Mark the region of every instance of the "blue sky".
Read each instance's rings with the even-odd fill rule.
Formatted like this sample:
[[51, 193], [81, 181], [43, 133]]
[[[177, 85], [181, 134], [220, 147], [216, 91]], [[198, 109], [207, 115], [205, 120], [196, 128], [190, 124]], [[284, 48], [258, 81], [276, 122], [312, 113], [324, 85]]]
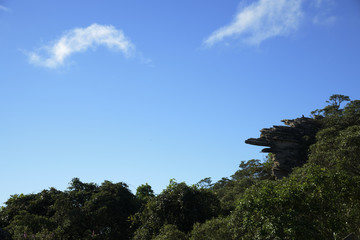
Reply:
[[212, 177], [214, 181], [232, 175], [237, 169], [240, 161], [255, 158], [264, 159], [261, 148], [244, 144], [247, 138], [259, 136], [259, 129], [281, 124], [280, 119], [308, 116], [312, 110], [323, 107], [329, 96], [336, 93], [348, 95], [353, 99], [360, 99], [360, 30], [360, 2], [356, 0], [262, 0], [250, 1], [186, 0], [174, 2], [161, 0], [147, 1], [54, 1], [42, 0], [24, 1], [0, 1], [0, 136], [0, 157], [1, 163], [0, 186], [0, 202], [4, 202], [13, 194], [37, 192], [52, 186], [64, 191], [73, 177], [79, 177], [82, 181], [100, 183], [105, 180], [126, 182], [134, 192], [138, 185], [148, 182], [158, 194], [168, 183], [171, 178], [193, 184], [206, 177]]

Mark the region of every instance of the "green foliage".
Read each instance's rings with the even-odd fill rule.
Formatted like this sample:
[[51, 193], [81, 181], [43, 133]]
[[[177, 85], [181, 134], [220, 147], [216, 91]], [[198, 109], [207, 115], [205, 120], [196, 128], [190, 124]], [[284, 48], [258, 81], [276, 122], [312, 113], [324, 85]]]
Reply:
[[342, 114], [341, 103], [351, 101], [349, 97], [344, 95], [336, 94], [335, 94], [331, 96], [330, 97], [328, 101], [325, 101], [330, 104], [322, 109], [317, 109], [311, 112], [312, 115], [316, 116], [329, 117], [329, 118], [336, 117]]
[[154, 197], [154, 192], [151, 187], [148, 183], [147, 183], [139, 186], [136, 191], [136, 197], [144, 204]]
[[272, 164], [270, 155], [268, 155], [266, 162], [261, 162], [260, 160], [254, 159], [247, 161], [242, 161], [239, 166], [240, 169], [235, 172], [231, 177], [231, 179], [225, 178], [222, 179], [213, 185], [211, 189], [212, 189], [219, 199], [221, 203], [223, 211], [223, 214], [227, 215], [233, 210], [235, 209], [237, 201], [244, 193], [246, 189], [258, 182], [267, 179], [271, 179], [271, 170]]
[[87, 209], [85, 207], [86, 203], [91, 199], [92, 195], [100, 191], [100, 187], [93, 183], [85, 183], [81, 182], [78, 178], [74, 178], [70, 183], [67, 191], [60, 195], [56, 200], [53, 207], [55, 210], [54, 216], [51, 218], [57, 223], [57, 227], [54, 232], [58, 236], [65, 239], [84, 239], [88, 238], [93, 230], [93, 224], [91, 220], [92, 213], [88, 213]]
[[128, 219], [130, 215], [135, 214], [138, 210], [139, 206], [138, 201], [135, 197], [129, 190], [126, 184], [122, 183], [114, 184], [106, 180], [101, 186], [91, 183], [84, 183], [75, 177], [71, 182], [68, 191], [62, 192], [55, 189], [45, 190], [37, 194], [21, 195], [13, 195], [6, 203], [0, 214], [2, 225], [6, 229], [13, 235], [13, 239], [24, 239], [24, 235], [38, 239], [63, 239], [61, 240], [74, 239], [129, 239], [132, 233]]
[[232, 239], [233, 235], [231, 231], [230, 219], [228, 216], [227, 218], [219, 217], [220, 218], [216, 218], [206, 221], [204, 224], [196, 223], [190, 237], [191, 240], [204, 240], [202, 239], [211, 240], [227, 240]]
[[168, 225], [164, 225], [160, 230], [160, 233], [153, 239], [155, 240], [185, 240], [187, 239], [186, 234], [180, 231], [175, 225], [167, 224]]
[[131, 233], [130, 230], [130, 223], [127, 218], [138, 210], [138, 204], [133, 194], [129, 190], [127, 185], [123, 183], [118, 183], [114, 184], [106, 180], [99, 188], [99, 191], [94, 193], [89, 200], [85, 203], [84, 208], [87, 215], [90, 215], [90, 222], [93, 230], [98, 237], [96, 239], [128, 239]]
[[360, 177], [351, 177], [344, 172], [324, 168], [310, 163], [292, 172], [291, 177], [276, 181], [265, 180], [250, 187], [239, 201], [237, 208], [229, 216], [213, 219], [201, 224], [196, 224], [191, 234], [191, 239], [237, 239], [262, 239], [341, 239], [350, 232], [355, 232], [359, 235], [360, 209]]
[[239, 164], [240, 169], [236, 171], [234, 175], [232, 175], [233, 180], [250, 179], [255, 181], [258, 180], [262, 180], [269, 179], [271, 175], [271, 169], [272, 165], [271, 158], [271, 154], [269, 154], [266, 161], [264, 162], [259, 161], [261, 160], [254, 159], [247, 161], [248, 162], [243, 161]]
[[[195, 222], [202, 222], [218, 215], [220, 211], [220, 205], [218, 200], [212, 192], [206, 189], [200, 189], [195, 186], [190, 187], [184, 183], [178, 183], [174, 180], [171, 180], [167, 188], [157, 196], [148, 202], [144, 210], [135, 217], [135, 222], [140, 226], [133, 239], [149, 239], [149, 236], [156, 236], [164, 225], [170, 224], [176, 226], [181, 231], [185, 233], [190, 232]], [[139, 238], [141, 234], [143, 238]]]
[[[337, 114], [328, 115], [322, 120], [324, 125], [323, 129], [319, 131], [316, 137], [316, 143], [311, 148], [311, 154], [309, 160], [309, 162], [315, 163], [325, 167], [341, 169], [346, 170], [349, 174], [360, 176], [360, 100], [356, 100], [349, 103], [342, 109], [337, 109]], [[340, 106], [341, 101], [339, 99], [334, 106]]]
[[334, 95], [330, 96], [328, 101], [325, 101], [331, 105], [329, 106], [337, 106], [339, 108], [342, 102], [346, 101], [350, 101], [350, 100], [349, 96], [347, 96], [339, 94], [332, 94]]
[[6, 203], [6, 207], [2, 208], [0, 215], [2, 227], [9, 231], [13, 235], [13, 239], [19, 239], [23, 236], [25, 231], [28, 234], [35, 235], [37, 232], [44, 231], [44, 229], [48, 229], [52, 231], [56, 228], [56, 224], [51, 218], [54, 214], [52, 207], [56, 200], [55, 199], [62, 193], [53, 188], [43, 191], [37, 194], [30, 194], [26, 195], [22, 194], [18, 195], [12, 195]]
[[316, 144], [312, 146], [311, 151], [311, 155], [309, 161], [326, 167], [341, 169], [346, 170], [349, 174], [360, 176], [360, 125], [354, 125], [356, 126], [351, 126], [339, 131], [336, 128], [332, 127], [324, 129], [318, 134], [318, 140]]
[[48, 218], [44, 216], [29, 213], [29, 212], [23, 210], [19, 212], [19, 214], [15, 216], [12, 220], [10, 224], [7, 228], [13, 233], [14, 237], [21, 237], [26, 233], [29, 235], [31, 235], [39, 233], [45, 229], [55, 229], [55, 223], [53, 222]]
[[197, 187], [203, 189], [209, 189], [213, 186], [211, 178], [207, 177], [209, 178], [205, 178], [201, 180], [196, 184], [194, 185]]
[[236, 226], [237, 232], [236, 236], [245, 239], [333, 239], [335, 237], [344, 237], [347, 233], [358, 230], [360, 208], [359, 204], [360, 198], [360, 192], [357, 186], [360, 184], [360, 178], [349, 177], [345, 172], [325, 169], [315, 165], [307, 165], [302, 168], [294, 172], [290, 177], [280, 181], [274, 182], [268, 181], [256, 186], [247, 192], [232, 216], [242, 224]]

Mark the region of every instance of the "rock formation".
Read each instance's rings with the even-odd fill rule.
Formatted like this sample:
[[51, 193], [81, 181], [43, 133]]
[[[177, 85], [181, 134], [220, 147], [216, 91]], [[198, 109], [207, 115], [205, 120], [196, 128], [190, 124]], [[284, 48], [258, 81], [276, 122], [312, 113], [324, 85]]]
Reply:
[[272, 153], [271, 158], [274, 163], [272, 171], [275, 178], [280, 179], [285, 176], [289, 175], [294, 167], [298, 167], [303, 165], [307, 161], [309, 146], [315, 142], [315, 136], [320, 127], [319, 121], [311, 118], [302, 117], [291, 120], [282, 120], [286, 126], [274, 126], [271, 128], [265, 128], [260, 131], [261, 133], [260, 138], [250, 138], [245, 141], [245, 143], [253, 145], [270, 147], [262, 150], [265, 153]]

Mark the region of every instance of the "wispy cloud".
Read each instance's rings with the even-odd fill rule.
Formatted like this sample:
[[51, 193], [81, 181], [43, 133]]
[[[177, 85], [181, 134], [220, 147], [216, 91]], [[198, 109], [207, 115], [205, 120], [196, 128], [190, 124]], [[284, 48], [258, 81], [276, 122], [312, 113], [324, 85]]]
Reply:
[[320, 16], [315, 16], [313, 19], [313, 23], [317, 25], [331, 25], [335, 23], [337, 19], [336, 18], [335, 16], [326, 17]]
[[316, 14], [314, 15], [312, 20], [313, 24], [318, 25], [331, 25], [335, 23], [337, 19], [336, 16], [331, 15], [332, 9], [334, 8], [335, 2], [332, 0], [314, 0], [313, 5], [316, 10]]
[[10, 9], [4, 6], [0, 5], [0, 11], [3, 11], [10, 12]]
[[303, 15], [301, 8], [301, 0], [260, 0], [241, 9], [236, 15], [232, 23], [217, 30], [210, 35], [203, 43], [207, 46], [211, 46], [229, 37], [239, 37], [245, 42], [252, 45], [256, 45], [269, 38], [290, 33], [291, 31], [296, 30]]
[[[242, 4], [246, 7], [240, 8], [235, 17], [231, 23], [215, 31], [208, 37], [204, 40], [203, 44], [208, 47], [225, 40], [226, 39], [236, 38], [250, 45], [258, 45], [265, 40], [274, 37], [288, 35], [296, 31], [300, 25], [304, 17], [311, 20], [311, 23], [317, 25], [331, 25], [335, 23], [337, 19], [336, 16], [332, 15], [332, 11], [335, 7], [335, 0], [257, 0], [249, 5]], [[305, 14], [304, 8], [307, 10]]]
[[32, 64], [50, 68], [56, 68], [64, 64], [65, 60], [70, 57], [73, 53], [86, 51], [90, 48], [94, 48], [100, 45], [104, 45], [110, 49], [120, 51], [127, 57], [132, 56], [135, 50], [135, 46], [131, 42], [124, 34], [123, 32], [110, 25], [105, 25], [93, 24], [86, 28], [75, 28], [64, 33], [59, 39], [48, 45], [42, 47], [35, 51], [28, 53], [30, 63]]

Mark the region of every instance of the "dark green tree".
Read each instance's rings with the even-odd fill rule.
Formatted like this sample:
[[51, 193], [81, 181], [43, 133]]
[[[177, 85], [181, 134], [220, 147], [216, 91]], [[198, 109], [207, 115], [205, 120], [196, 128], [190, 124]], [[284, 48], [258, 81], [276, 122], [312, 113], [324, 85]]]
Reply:
[[147, 183], [139, 186], [136, 191], [136, 196], [142, 203], [146, 203], [147, 202], [155, 196], [154, 192], [151, 187], [148, 183]]
[[14, 195], [6, 202], [6, 206], [2, 208], [0, 212], [1, 226], [10, 232], [14, 240], [23, 239], [27, 236], [36, 239], [86, 240], [89, 239], [129, 239], [132, 234], [129, 217], [137, 212], [139, 208], [139, 202], [124, 183], [112, 183], [106, 180], [100, 187], [93, 183], [83, 183], [77, 178], [73, 178], [67, 191], [62, 192], [55, 189], [45, 190], [37, 194], [19, 195]]
[[316, 165], [308, 164], [296, 170], [291, 176], [280, 181], [267, 181], [255, 186], [247, 191], [236, 210], [232, 215], [234, 224], [232, 227], [235, 231], [234, 239], [341, 239], [349, 233], [358, 230], [360, 207], [360, 189], [357, 187], [360, 183], [360, 177], [355, 178], [348, 175], [344, 171], [330, 170]]
[[160, 230], [159, 234], [153, 239], [155, 240], [186, 240], [188, 239], [185, 233], [181, 232], [175, 225], [167, 224], [169, 225], [164, 225]]
[[96, 235], [96, 239], [105, 239], [114, 240], [129, 239], [132, 233], [131, 233], [129, 217], [137, 212], [139, 205], [134, 195], [130, 191], [125, 183], [118, 183], [114, 184], [105, 180], [99, 188], [99, 191], [93, 194], [89, 200], [85, 204], [84, 209], [87, 214], [90, 215], [92, 230]]
[[24, 233], [31, 235], [35, 235], [39, 232], [52, 232], [56, 227], [56, 223], [52, 219], [55, 213], [52, 207], [55, 202], [57, 197], [63, 193], [53, 188], [48, 189], [50, 190], [44, 190], [37, 194], [30, 194], [26, 195], [22, 194], [18, 195], [12, 195], [6, 203], [6, 207], [3, 207], [0, 213], [1, 225], [12, 234], [14, 239], [19, 239], [23, 237]]
[[204, 240], [202, 239], [210, 240], [229, 240], [233, 238], [233, 235], [230, 228], [231, 227], [230, 222], [230, 217], [217, 217], [219, 218], [214, 218], [210, 220], [209, 220], [202, 224], [198, 223], [196, 223], [191, 233], [191, 235], [190, 240]]
[[268, 155], [266, 161], [262, 162], [260, 160], [254, 159], [247, 161], [242, 161], [239, 166], [239, 168], [230, 178], [223, 178], [214, 184], [211, 189], [216, 195], [219, 199], [221, 203], [222, 209], [222, 214], [227, 215], [236, 208], [237, 201], [244, 193], [246, 189], [258, 182], [267, 179], [271, 179], [271, 168], [273, 163], [271, 161], [271, 157]]
[[[340, 100], [336, 100], [332, 105], [326, 107], [336, 106], [336, 112], [332, 114], [324, 114], [324, 118], [321, 120], [323, 123], [323, 128], [318, 133], [316, 137], [316, 143], [310, 148], [311, 154], [308, 161], [325, 167], [334, 168], [345, 170], [350, 174], [355, 175], [360, 175], [360, 100], [355, 100], [350, 102], [342, 109], [337, 108], [341, 102]], [[348, 101], [348, 96], [344, 98]], [[336, 99], [341, 97], [337, 96]]]
[[55, 223], [56, 221], [57, 227], [55, 231], [56, 235], [64, 239], [88, 239], [91, 235], [93, 231], [92, 218], [92, 213], [88, 212], [84, 207], [94, 194], [100, 191], [98, 186], [93, 183], [84, 183], [77, 178], [73, 178], [69, 184], [68, 190], [58, 197], [55, 202], [53, 208], [55, 210], [55, 214], [52, 218]]
[[178, 183], [171, 179], [169, 186], [160, 194], [148, 202], [146, 206], [141, 213], [137, 214], [136, 219], [139, 227], [135, 235], [135, 239], [150, 239], [159, 234], [160, 229], [165, 225], [170, 224], [176, 226], [176, 228], [182, 232], [187, 233], [192, 229], [194, 223], [199, 222], [201, 223], [218, 215], [220, 211], [220, 205], [218, 200], [214, 194], [210, 190], [204, 189], [200, 189], [195, 186], [189, 186], [184, 183]]

